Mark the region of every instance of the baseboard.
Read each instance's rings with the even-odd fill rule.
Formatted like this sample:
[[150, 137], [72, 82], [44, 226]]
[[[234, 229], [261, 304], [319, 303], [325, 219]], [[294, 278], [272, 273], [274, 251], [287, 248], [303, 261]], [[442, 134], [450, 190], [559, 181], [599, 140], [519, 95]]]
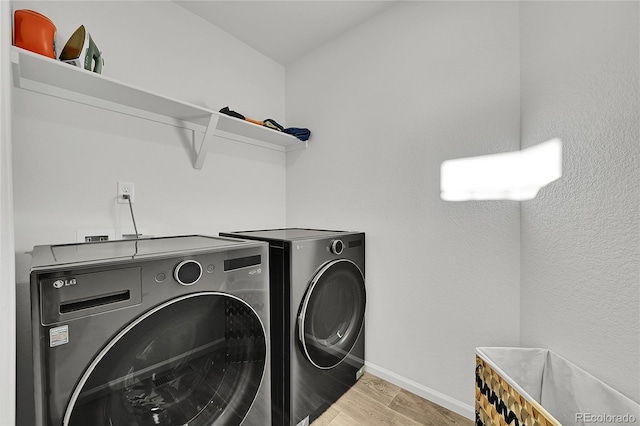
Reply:
[[366, 371], [387, 381], [403, 388], [447, 409], [460, 415], [473, 420], [475, 419], [475, 408], [471, 406], [420, 384], [369, 362], [365, 362], [365, 367]]

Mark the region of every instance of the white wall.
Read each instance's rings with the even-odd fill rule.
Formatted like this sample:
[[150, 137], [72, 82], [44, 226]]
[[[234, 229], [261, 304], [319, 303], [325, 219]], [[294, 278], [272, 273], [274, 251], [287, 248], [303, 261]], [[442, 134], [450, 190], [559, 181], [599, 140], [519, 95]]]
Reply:
[[[285, 154], [273, 150], [226, 141], [215, 145], [209, 153], [202, 170], [193, 170], [187, 135], [172, 127], [81, 105], [15, 88], [13, 92], [13, 169], [15, 201], [15, 228], [18, 283], [26, 282], [30, 260], [27, 253], [36, 244], [76, 242], [76, 230], [103, 229], [133, 230], [128, 204], [116, 204], [116, 187], [119, 180], [135, 183], [135, 212], [138, 229], [157, 236], [199, 233], [217, 236], [217, 232], [263, 227], [282, 227], [285, 223]], [[12, 2], [13, 9], [30, 8], [48, 16], [58, 26], [58, 53], [71, 33], [82, 23], [90, 31], [105, 58], [104, 75], [174, 98], [216, 109], [226, 106], [255, 118], [272, 118], [284, 124], [284, 68], [226, 33], [171, 2], [88, 2], [29, 2]], [[18, 285], [18, 398], [25, 402], [31, 395], [26, 373], [31, 369], [28, 332], [24, 328], [29, 321], [27, 285]], [[30, 424], [31, 411], [18, 407], [20, 424]]]
[[2, 294], [0, 301], [0, 334], [4, 336], [0, 351], [0, 381], [3, 385], [3, 392], [0, 401], [0, 425], [10, 425], [15, 424], [15, 395], [13, 391], [15, 384], [15, 360], [16, 338], [14, 331], [16, 322], [16, 303], [14, 268], [14, 239], [12, 193], [11, 130], [11, 98], [10, 94], [11, 80], [10, 70], [11, 20], [11, 10], [8, 2], [0, 2], [0, 94], [0, 161], [0, 290]]
[[521, 6], [522, 142], [525, 147], [557, 136], [564, 141], [564, 177], [543, 190], [535, 200], [522, 203], [522, 242], [521, 335], [523, 345], [549, 347], [636, 401], [640, 401], [640, 146], [639, 2], [523, 2]]
[[439, 200], [439, 165], [446, 159], [519, 149], [519, 30], [518, 3], [507, 2], [402, 2], [287, 68], [287, 123], [311, 128], [313, 135], [307, 150], [289, 154], [287, 161], [287, 225], [365, 231], [367, 235], [367, 282], [368, 294], [366, 348], [369, 369], [465, 415], [472, 416], [474, 353], [475, 346], [519, 345], [519, 204], [514, 202], [447, 203]]

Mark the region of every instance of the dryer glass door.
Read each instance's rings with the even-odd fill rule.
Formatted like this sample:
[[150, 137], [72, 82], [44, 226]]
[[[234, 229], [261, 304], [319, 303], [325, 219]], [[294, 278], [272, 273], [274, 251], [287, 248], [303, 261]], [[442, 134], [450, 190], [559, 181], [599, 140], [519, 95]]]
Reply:
[[356, 342], [363, 325], [366, 301], [366, 295], [364, 277], [359, 268], [351, 261], [344, 259], [339, 259], [325, 264], [317, 273], [312, 280], [303, 301], [298, 319], [298, 328], [299, 338], [309, 361], [318, 368], [325, 369], [333, 368], [347, 357]]
[[64, 425], [76, 426], [129, 425], [212, 425], [239, 425], [248, 412], [256, 396], [265, 371], [266, 351], [265, 330], [255, 311], [245, 302], [233, 296], [212, 292], [202, 292], [174, 299], [147, 312], [125, 328], [105, 347], [88, 368], [72, 395], [64, 420]]

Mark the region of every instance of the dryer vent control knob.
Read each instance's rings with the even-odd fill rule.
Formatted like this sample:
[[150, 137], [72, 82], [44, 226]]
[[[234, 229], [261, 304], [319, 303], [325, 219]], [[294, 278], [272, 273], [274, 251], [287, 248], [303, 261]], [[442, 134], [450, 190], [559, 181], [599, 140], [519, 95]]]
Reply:
[[201, 277], [203, 272], [202, 267], [200, 263], [194, 260], [186, 260], [179, 263], [176, 267], [174, 271], [174, 277], [178, 283], [182, 285], [189, 286], [195, 284]]
[[344, 246], [343, 242], [340, 240], [333, 240], [331, 243], [331, 252], [334, 254], [339, 255], [343, 252]]

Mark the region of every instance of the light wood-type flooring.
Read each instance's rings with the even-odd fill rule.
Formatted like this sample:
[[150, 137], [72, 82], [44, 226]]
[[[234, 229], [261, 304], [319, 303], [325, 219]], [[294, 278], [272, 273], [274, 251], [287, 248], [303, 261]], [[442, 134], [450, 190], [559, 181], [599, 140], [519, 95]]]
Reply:
[[473, 426], [474, 422], [373, 375], [366, 372], [363, 377], [346, 393], [323, 413], [317, 420], [313, 422], [311, 426], [368, 426], [389, 425], [412, 426], [445, 426], [454, 425]]

